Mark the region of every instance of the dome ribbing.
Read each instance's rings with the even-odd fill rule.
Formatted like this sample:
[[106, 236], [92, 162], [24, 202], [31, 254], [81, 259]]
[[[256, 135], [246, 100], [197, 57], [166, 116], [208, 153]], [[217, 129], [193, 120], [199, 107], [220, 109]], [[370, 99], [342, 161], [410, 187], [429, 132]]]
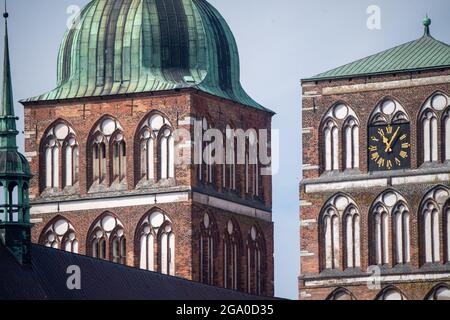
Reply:
[[186, 88], [194, 88], [227, 99], [260, 109], [266, 110], [247, 95], [240, 84], [239, 59], [236, 43], [232, 33], [227, 24], [217, 10], [204, 0], [92, 0], [82, 11], [80, 17], [71, 29], [67, 31], [62, 42], [58, 58], [58, 81], [57, 88], [45, 94], [27, 101], [57, 100], [122, 94], [139, 93]]

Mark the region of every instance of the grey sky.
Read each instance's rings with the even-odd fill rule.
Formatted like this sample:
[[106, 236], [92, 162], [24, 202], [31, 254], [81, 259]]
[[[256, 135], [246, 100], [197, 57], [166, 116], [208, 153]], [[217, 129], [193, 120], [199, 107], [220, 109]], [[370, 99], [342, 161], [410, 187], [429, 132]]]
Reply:
[[[242, 83], [249, 94], [257, 101], [277, 112], [273, 124], [273, 129], [280, 129], [281, 143], [281, 166], [279, 174], [274, 177], [275, 267], [276, 296], [297, 299], [297, 278], [299, 271], [299, 217], [298, 186], [301, 174], [300, 154], [301, 96], [300, 79], [305, 78], [391, 47], [416, 39], [423, 34], [422, 19], [427, 12], [432, 20], [431, 33], [437, 39], [450, 44], [450, 2], [445, 0], [230, 0], [209, 0], [222, 14], [229, 23], [237, 40], [241, 59]], [[9, 0], [10, 20], [10, 43], [15, 99], [19, 100], [42, 93], [54, 87], [56, 82], [56, 61], [59, 44], [62, 38], [69, 15], [66, 11], [70, 5], [84, 6], [89, 0]], [[381, 10], [381, 30], [369, 30], [366, 25], [368, 17], [366, 10], [369, 5], [378, 5]], [[23, 108], [17, 103], [16, 109], [23, 123]]]

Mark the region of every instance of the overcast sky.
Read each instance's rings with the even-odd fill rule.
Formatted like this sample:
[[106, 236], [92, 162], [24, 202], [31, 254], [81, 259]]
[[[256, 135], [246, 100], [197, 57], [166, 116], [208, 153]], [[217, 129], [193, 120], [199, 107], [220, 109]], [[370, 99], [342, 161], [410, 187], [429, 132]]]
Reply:
[[[243, 86], [254, 99], [277, 113], [273, 122], [273, 129], [280, 129], [281, 143], [281, 166], [279, 174], [274, 177], [274, 181], [275, 263], [276, 296], [296, 299], [298, 294], [297, 279], [299, 272], [299, 203], [298, 191], [301, 174], [301, 111], [301, 96], [300, 79], [310, 76], [420, 37], [423, 33], [422, 19], [427, 12], [432, 20], [431, 32], [434, 38], [450, 44], [450, 0], [444, 0], [234, 0], [209, 0], [222, 14], [231, 26], [237, 41], [240, 53]], [[56, 61], [59, 44], [64, 33], [68, 17], [67, 8], [72, 5], [84, 6], [89, 0], [9, 0], [10, 22], [10, 43], [15, 101], [40, 94], [54, 88], [56, 81]], [[380, 9], [381, 29], [369, 29], [366, 24], [369, 17], [367, 10], [370, 5], [376, 5]], [[23, 109], [20, 104], [16, 104], [17, 113], [23, 123]]]

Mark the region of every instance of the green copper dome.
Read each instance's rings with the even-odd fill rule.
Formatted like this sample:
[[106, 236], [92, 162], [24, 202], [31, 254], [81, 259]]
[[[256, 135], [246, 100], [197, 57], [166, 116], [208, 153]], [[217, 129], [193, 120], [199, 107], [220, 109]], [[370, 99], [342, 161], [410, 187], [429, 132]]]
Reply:
[[239, 56], [234, 37], [229, 27], [217, 10], [204, 0], [92, 0], [82, 11], [80, 17], [71, 29], [67, 31], [61, 45], [58, 60], [58, 87], [46, 94], [27, 100], [32, 101], [68, 99], [86, 97], [149, 92], [187, 88], [193, 88], [262, 110], [267, 110], [250, 98], [241, 87], [239, 69]]
[[26, 158], [20, 153], [16, 151], [10, 150], [0, 150], [0, 178], [11, 177], [11, 175], [20, 176], [31, 177], [31, 172], [29, 164]]

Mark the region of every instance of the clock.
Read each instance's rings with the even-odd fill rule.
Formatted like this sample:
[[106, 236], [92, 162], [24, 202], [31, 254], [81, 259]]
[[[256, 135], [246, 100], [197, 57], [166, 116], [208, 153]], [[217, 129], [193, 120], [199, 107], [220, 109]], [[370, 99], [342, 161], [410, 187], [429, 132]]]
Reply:
[[385, 171], [405, 169], [410, 168], [411, 160], [410, 127], [409, 123], [402, 123], [404, 124], [375, 125], [369, 127], [368, 153], [369, 171]]

